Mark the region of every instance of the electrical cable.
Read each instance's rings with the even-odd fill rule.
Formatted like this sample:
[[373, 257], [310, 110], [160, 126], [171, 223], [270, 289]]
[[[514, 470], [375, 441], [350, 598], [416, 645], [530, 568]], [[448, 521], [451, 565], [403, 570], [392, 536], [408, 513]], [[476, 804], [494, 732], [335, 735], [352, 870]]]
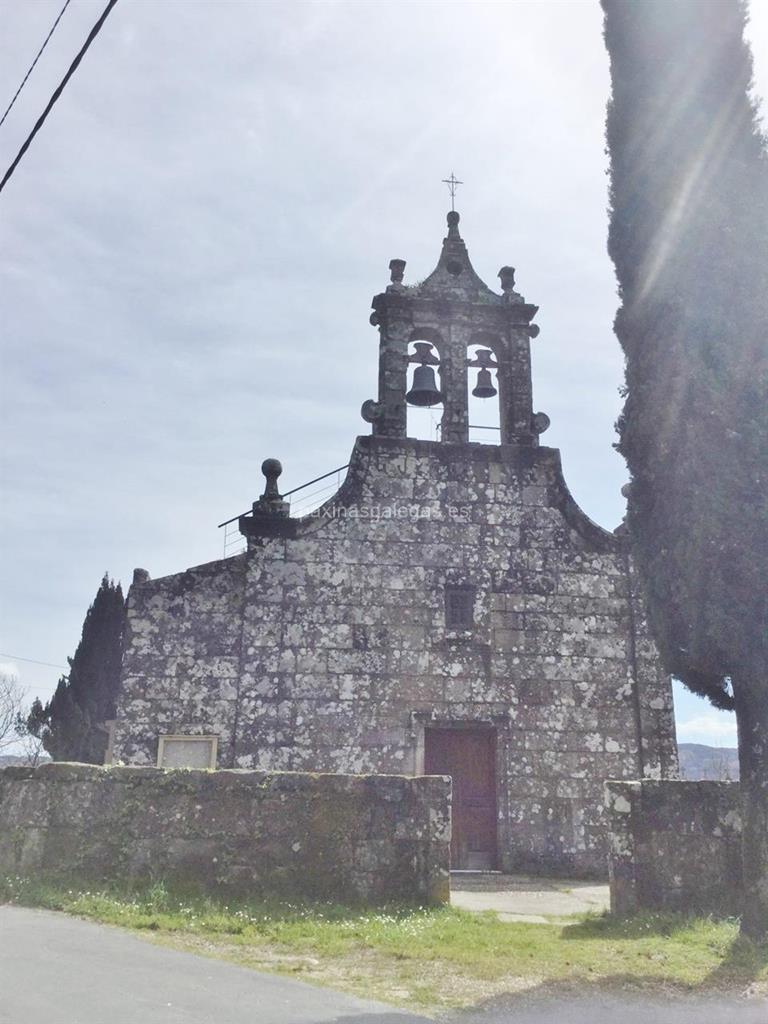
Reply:
[[59, 13], [37, 54], [8, 106], [0, 119], [0, 126], [2, 125], [27, 81], [36, 64], [46, 47], [68, 6], [71, 0], [66, 0], [63, 7]]
[[33, 664], [66, 670], [65, 666], [60, 665], [12, 655], [0, 652], [0, 657], [7, 658], [13, 661], [21, 661]]
[[100, 30], [110, 12], [118, 0], [110, 0], [102, 14], [91, 30], [83, 46], [73, 61], [64, 77], [52, 96], [43, 112], [25, 141], [15, 159], [6, 172], [0, 184], [0, 192], [4, 188], [32, 141], [46, 119], [50, 111], [63, 91], [67, 83], [74, 73], [90, 45]]

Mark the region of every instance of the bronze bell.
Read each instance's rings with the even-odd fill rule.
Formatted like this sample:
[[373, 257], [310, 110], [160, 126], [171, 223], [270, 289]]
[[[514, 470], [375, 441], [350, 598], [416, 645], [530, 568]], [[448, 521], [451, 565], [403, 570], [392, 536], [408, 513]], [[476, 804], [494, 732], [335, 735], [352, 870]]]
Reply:
[[497, 390], [493, 384], [490, 370], [484, 367], [479, 370], [476, 387], [472, 390], [472, 395], [478, 398], [489, 398], [493, 397], [497, 394]]
[[413, 406], [430, 407], [441, 403], [442, 396], [436, 385], [434, 370], [431, 365], [418, 365], [414, 371], [412, 388], [406, 395], [406, 401]]

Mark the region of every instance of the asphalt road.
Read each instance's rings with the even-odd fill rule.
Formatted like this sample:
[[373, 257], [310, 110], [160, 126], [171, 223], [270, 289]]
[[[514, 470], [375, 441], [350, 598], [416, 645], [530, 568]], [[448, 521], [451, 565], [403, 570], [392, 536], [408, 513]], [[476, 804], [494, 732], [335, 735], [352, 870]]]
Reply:
[[477, 1013], [470, 1012], [454, 1019], [450, 1024], [768, 1024], [768, 1003], [764, 1001], [734, 999], [728, 1000], [651, 1000], [628, 996], [591, 995], [575, 998], [553, 999], [534, 996], [505, 1002], [499, 1001]]
[[398, 1012], [390, 1007], [215, 960], [167, 949], [144, 941], [118, 929], [99, 925], [55, 913], [0, 905], [0, 1023], [5, 1024], [332, 1024], [416, 1024], [425, 1018]]
[[[425, 1018], [316, 987], [147, 943], [121, 930], [49, 912], [0, 905], [0, 1024], [427, 1024]], [[554, 999], [534, 993], [488, 1004], [481, 1010], [449, 1017], [451, 1024], [768, 1024], [768, 1001], [732, 999], [723, 1001], [657, 1001], [612, 995], [568, 996]]]

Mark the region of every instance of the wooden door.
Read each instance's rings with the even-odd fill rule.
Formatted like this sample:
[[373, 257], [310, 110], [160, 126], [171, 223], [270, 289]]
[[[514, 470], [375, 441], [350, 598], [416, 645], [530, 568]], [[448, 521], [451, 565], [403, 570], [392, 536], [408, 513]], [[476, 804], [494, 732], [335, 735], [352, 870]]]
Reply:
[[452, 823], [451, 868], [455, 870], [491, 870], [496, 867], [497, 845], [495, 755], [495, 734], [491, 729], [425, 729], [425, 774], [448, 775], [452, 777]]

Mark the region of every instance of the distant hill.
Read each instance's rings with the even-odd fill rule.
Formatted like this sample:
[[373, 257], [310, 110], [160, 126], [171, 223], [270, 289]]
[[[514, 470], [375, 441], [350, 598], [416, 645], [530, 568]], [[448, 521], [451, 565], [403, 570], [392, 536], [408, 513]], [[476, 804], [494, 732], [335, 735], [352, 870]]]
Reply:
[[739, 775], [738, 752], [736, 748], [711, 746], [691, 743], [678, 744], [681, 778], [690, 781], [706, 780], [727, 781], [738, 781]]

